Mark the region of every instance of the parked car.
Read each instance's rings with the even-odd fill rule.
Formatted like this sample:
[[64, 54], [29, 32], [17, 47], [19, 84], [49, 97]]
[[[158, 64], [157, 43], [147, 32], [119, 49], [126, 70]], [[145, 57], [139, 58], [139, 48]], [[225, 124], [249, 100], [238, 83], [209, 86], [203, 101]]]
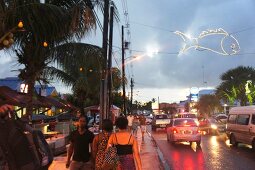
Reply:
[[230, 144], [232, 144], [234, 146], [238, 146], [238, 143], [243, 143], [247, 144], [252, 145], [253, 150], [255, 150], [255, 106], [245, 106], [241, 107], [235, 107], [231, 109], [228, 117], [227, 124], [226, 133], [230, 140]]
[[152, 121], [152, 128], [153, 132], [155, 130], [157, 130], [157, 128], [166, 128], [167, 126], [170, 122], [170, 118], [167, 118], [169, 117], [165, 114], [158, 114], [160, 115], [155, 115]]
[[167, 140], [173, 144], [174, 144], [177, 142], [191, 142], [189, 143], [196, 142], [198, 146], [201, 142], [201, 134], [199, 130], [198, 124], [196, 123], [194, 119], [190, 118], [173, 118], [170, 123], [167, 127]]

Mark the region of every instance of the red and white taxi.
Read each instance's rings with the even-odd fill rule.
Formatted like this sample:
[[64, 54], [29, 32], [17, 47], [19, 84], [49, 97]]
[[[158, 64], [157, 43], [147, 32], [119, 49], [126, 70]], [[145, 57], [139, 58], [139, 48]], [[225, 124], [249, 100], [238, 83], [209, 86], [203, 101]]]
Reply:
[[201, 142], [201, 134], [199, 130], [198, 123], [198, 122], [191, 118], [173, 118], [170, 123], [167, 127], [167, 140], [172, 143], [179, 142], [196, 142], [198, 146]]

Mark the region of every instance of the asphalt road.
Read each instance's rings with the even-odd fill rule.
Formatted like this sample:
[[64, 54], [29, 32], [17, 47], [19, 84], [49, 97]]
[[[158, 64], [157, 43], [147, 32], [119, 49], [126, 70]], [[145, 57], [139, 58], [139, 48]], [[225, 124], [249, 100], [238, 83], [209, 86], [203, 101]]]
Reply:
[[197, 147], [195, 143], [191, 145], [188, 143], [178, 143], [174, 145], [167, 142], [166, 136], [166, 132], [162, 130], [158, 130], [157, 132], [152, 132], [149, 130], [154, 138], [160, 150], [163, 154], [163, 156], [167, 163], [170, 169], [177, 170], [255, 170], [255, 151], [251, 150], [251, 146], [247, 145], [239, 144], [238, 148], [234, 148], [229, 144], [229, 140], [227, 140], [225, 134], [221, 134], [216, 136], [206, 135], [202, 136], [201, 147]]

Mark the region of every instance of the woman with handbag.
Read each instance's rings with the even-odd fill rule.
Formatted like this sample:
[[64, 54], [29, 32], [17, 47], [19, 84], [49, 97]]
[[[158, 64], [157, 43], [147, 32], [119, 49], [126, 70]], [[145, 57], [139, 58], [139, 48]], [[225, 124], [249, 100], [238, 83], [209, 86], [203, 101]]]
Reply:
[[139, 170], [143, 169], [142, 168], [141, 161], [139, 153], [137, 140], [133, 136], [127, 129], [128, 123], [128, 122], [127, 118], [123, 117], [118, 117], [115, 123], [116, 127], [120, 130], [116, 133], [111, 135], [108, 142], [108, 149], [115, 146], [118, 158], [118, 168], [116, 169], [125, 170], [136, 170], [135, 162], [136, 162], [137, 168]]
[[104, 119], [102, 123], [102, 132], [100, 133], [96, 136], [95, 137], [93, 141], [92, 148], [93, 157], [95, 161], [95, 170], [101, 170], [106, 169], [104, 162], [108, 140], [112, 132], [113, 128], [113, 124], [111, 120], [107, 119]]

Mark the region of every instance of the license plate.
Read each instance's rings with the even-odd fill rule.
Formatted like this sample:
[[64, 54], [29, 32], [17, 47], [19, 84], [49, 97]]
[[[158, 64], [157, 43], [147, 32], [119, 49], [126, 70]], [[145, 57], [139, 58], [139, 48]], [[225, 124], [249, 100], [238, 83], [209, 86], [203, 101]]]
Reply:
[[192, 132], [193, 131], [189, 131], [187, 130], [183, 132], [186, 134], [191, 134]]
[[166, 127], [166, 125], [160, 125], [160, 127]]

